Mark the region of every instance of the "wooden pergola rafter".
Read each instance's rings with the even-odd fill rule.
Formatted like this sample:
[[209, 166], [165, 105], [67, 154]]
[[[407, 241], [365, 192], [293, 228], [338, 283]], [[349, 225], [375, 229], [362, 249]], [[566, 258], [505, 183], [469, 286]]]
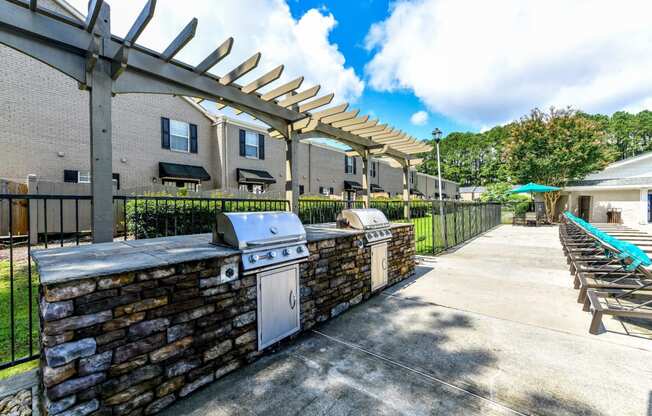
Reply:
[[[248, 114], [270, 126], [271, 135], [287, 141], [286, 192], [293, 211], [298, 211], [298, 165], [294, 160], [300, 139], [304, 137], [326, 137], [349, 145], [362, 157], [366, 179], [363, 184], [368, 202], [368, 160], [371, 155], [389, 157], [409, 168], [417, 160], [414, 155], [431, 149], [429, 145], [404, 146], [400, 136], [385, 136], [395, 130], [385, 124], [379, 125], [377, 120], [369, 121], [367, 116], [358, 117], [359, 110], [348, 110], [348, 104], [341, 104], [325, 109], [334, 99], [333, 93], [316, 97], [320, 89], [319, 84], [299, 91], [304, 79], [300, 77], [261, 94], [260, 89], [270, 86], [282, 76], [284, 66], [280, 65], [245, 85], [239, 85], [239, 80], [256, 69], [262, 57], [259, 51], [240, 64], [218, 76], [209, 72], [231, 53], [234, 43], [233, 37], [224, 40], [196, 66], [174, 59], [195, 36], [198, 20], [193, 18], [161, 53], [137, 45], [137, 40], [154, 17], [156, 0], [148, 0], [126, 36], [122, 39], [111, 34], [111, 16], [109, 4], [102, 0], [90, 0], [86, 20], [82, 22], [41, 7], [36, 0], [0, 0], [0, 43], [26, 54], [75, 79], [90, 95], [90, 117], [93, 237], [95, 242], [111, 241], [113, 227], [112, 184], [111, 98], [114, 94], [151, 93], [194, 97], [197, 101], [210, 100], [219, 108], [229, 107]], [[404, 198], [408, 191], [404, 185]]]

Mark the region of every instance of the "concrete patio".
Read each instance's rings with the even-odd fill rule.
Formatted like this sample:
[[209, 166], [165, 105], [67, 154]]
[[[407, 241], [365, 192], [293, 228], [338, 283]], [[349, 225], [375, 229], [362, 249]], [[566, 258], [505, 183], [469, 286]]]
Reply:
[[393, 414], [412, 415], [448, 414], [652, 415], [652, 344], [644, 328], [624, 325], [618, 321], [606, 319], [606, 332], [596, 337], [588, 333], [590, 315], [580, 309], [558, 238], [556, 227], [533, 228], [502, 226], [445, 255], [423, 259], [417, 276], [388, 290], [246, 368], [230, 375], [168, 409], [164, 415], [330, 415]]

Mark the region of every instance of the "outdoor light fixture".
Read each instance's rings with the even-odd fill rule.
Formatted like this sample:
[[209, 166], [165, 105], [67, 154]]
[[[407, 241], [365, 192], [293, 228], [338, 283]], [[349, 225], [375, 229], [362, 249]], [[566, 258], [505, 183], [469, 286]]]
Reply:
[[436, 128], [432, 131], [432, 137], [436, 144], [437, 158], [438, 179], [439, 199], [440, 203], [439, 206], [442, 234], [444, 242], [444, 246], [447, 247], [448, 246], [447, 237], [447, 233], [445, 224], [444, 211], [443, 200], [442, 187], [441, 170], [440, 155], [440, 151], [439, 144], [441, 140], [442, 132], [440, 129]]

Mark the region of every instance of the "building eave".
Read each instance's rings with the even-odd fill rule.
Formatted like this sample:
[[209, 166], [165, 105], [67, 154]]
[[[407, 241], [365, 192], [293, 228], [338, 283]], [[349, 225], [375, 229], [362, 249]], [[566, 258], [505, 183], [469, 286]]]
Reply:
[[562, 188], [562, 191], [569, 192], [598, 191], [608, 191], [629, 190], [648, 189], [652, 188], [652, 184], [648, 185], [622, 185], [600, 186], [574, 186], [566, 187]]

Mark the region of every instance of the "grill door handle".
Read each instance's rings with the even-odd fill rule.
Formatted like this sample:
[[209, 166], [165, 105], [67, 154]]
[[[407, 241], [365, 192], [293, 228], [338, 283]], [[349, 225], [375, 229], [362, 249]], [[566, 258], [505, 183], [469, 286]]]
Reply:
[[293, 290], [291, 290], [289, 294], [289, 304], [292, 310], [293, 309], [294, 309], [296, 305], [296, 297]]
[[382, 261], [382, 266], [383, 270], [387, 270], [387, 258], [383, 258]]

